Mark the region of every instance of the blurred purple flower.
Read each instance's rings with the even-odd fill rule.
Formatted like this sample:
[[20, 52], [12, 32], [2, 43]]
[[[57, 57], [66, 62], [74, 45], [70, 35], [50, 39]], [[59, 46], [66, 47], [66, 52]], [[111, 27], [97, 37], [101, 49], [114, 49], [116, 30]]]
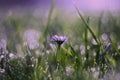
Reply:
[[5, 54], [6, 53], [7, 54], [8, 53], [7, 48], [7, 41], [5, 39], [1, 39], [0, 42], [0, 54]]
[[67, 41], [67, 37], [65, 36], [61, 36], [55, 35], [53, 36], [52, 36], [51, 40], [52, 42], [56, 42], [59, 46], [64, 42]]
[[24, 35], [25, 39], [27, 42], [29, 48], [31, 49], [35, 49], [39, 47], [39, 40], [40, 34], [37, 30], [31, 29], [29, 29], [25, 31]]
[[1, 48], [6, 49], [7, 45], [7, 41], [5, 39], [1, 39], [0, 42], [0, 50]]
[[106, 45], [105, 52], [106, 52], [110, 49], [111, 45], [111, 43], [109, 43]]

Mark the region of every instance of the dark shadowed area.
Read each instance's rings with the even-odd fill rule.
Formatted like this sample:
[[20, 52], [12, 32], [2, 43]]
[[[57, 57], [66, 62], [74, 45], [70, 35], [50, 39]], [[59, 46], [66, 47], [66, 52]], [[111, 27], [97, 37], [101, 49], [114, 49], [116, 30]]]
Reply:
[[[19, 6], [21, 7], [26, 6], [33, 6], [34, 5], [35, 6], [37, 4], [42, 4], [47, 3], [51, 0], [0, 0], [0, 7], [4, 7], [2, 8], [6, 7]], [[46, 1], [47, 1], [47, 2], [46, 3]]]

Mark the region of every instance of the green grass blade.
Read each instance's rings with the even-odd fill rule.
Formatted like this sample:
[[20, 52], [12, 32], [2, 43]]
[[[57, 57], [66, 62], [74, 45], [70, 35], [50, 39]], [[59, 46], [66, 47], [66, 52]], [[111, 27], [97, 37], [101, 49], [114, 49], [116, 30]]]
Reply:
[[72, 56], [72, 55], [66, 48], [62, 47], [61, 47], [68, 55]]
[[46, 38], [48, 33], [46, 32], [48, 32], [51, 19], [52, 15], [55, 5], [56, 0], [52, 0], [52, 4], [50, 9], [47, 22], [44, 33], [43, 34], [44, 38], [45, 36]]
[[[89, 55], [87, 47], [88, 47], [88, 30], [89, 29], [85, 28], [85, 51], [86, 59], [88, 59]], [[88, 16], [87, 22], [89, 23], [89, 18]]]
[[83, 61], [82, 60], [82, 56], [75, 51], [74, 48], [70, 45], [72, 55], [75, 57], [77, 57], [78, 61], [79, 61], [79, 65], [82, 67]]
[[102, 24], [102, 20], [104, 13], [103, 11], [100, 15], [100, 17], [98, 19], [98, 36], [100, 39], [101, 32], [102, 34], [101, 30]]
[[99, 44], [99, 41], [98, 41], [96, 36], [86, 21], [82, 15], [77, 7], [75, 5], [75, 7], [77, 11], [79, 16], [82, 20], [85, 25], [90, 32], [93, 37], [98, 44]]

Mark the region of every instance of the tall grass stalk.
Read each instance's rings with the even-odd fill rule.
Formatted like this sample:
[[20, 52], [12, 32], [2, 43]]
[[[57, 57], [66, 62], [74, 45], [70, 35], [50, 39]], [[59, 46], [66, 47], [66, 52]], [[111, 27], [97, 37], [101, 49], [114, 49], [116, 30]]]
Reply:
[[74, 5], [76, 10], [77, 10], [77, 12], [79, 16], [82, 20], [86, 27], [86, 29], [87, 27], [93, 37], [97, 43], [98, 45], [99, 43], [99, 42], [95, 34], [90, 27], [87, 22], [84, 18], [82, 14], [80, 12], [78, 8]]
[[[87, 60], [85, 61], [87, 61], [89, 57], [88, 46], [88, 30], [89, 29], [85, 28], [85, 52], [86, 58]], [[89, 16], [87, 20], [87, 21], [89, 25]]]
[[21, 37], [19, 36], [20, 32], [23, 28], [23, 24], [24, 25], [22, 20], [20, 19], [17, 20], [13, 18], [12, 17], [11, 15], [8, 22], [9, 25], [10, 23], [10, 26], [17, 28], [15, 29], [15, 33], [12, 35], [8, 41], [8, 49], [11, 50], [10, 48], [13, 48], [14, 45], [13, 40], [15, 40], [16, 36], [17, 38]]
[[[45, 41], [43, 42], [46, 43], [47, 42], [47, 38], [49, 29], [52, 16], [54, 9], [56, 1], [57, 0], [52, 0], [52, 2], [50, 10], [48, 16], [47, 22], [42, 36], [42, 40], [44, 38]], [[46, 47], [46, 44], [45, 45]]]

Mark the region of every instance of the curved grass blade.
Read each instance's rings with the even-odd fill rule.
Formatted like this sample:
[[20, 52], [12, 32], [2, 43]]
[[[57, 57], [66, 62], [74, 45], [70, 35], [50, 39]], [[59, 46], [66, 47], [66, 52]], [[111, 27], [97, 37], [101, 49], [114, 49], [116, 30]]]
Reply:
[[85, 25], [90, 32], [93, 37], [98, 44], [99, 44], [99, 41], [98, 41], [96, 36], [86, 21], [82, 15], [77, 7], [75, 6], [76, 9], [79, 16], [82, 20]]
[[68, 55], [72, 56], [72, 53], [67, 50], [66, 48], [62, 47], [61, 47]]

